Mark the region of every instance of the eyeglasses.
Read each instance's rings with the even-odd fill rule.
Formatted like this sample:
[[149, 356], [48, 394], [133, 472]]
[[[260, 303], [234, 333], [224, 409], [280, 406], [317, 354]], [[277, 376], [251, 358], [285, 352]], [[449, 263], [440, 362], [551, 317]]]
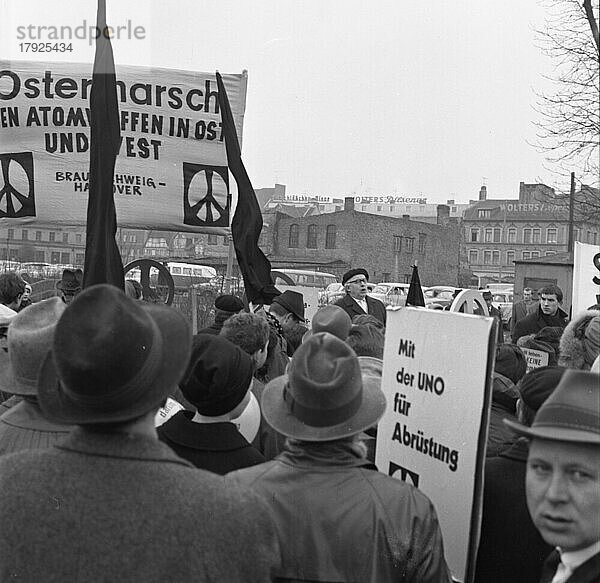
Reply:
[[359, 278], [361, 279], [357, 279], [349, 281], [346, 283], [361, 284], [366, 284], [367, 282], [366, 278]]

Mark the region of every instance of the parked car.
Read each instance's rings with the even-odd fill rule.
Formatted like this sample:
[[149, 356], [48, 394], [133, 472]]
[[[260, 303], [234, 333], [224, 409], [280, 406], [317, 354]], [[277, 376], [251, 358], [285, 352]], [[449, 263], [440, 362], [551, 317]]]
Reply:
[[512, 291], [498, 291], [496, 292], [492, 292], [492, 305], [499, 309], [501, 313], [502, 321], [505, 327], [510, 328], [511, 319], [512, 317], [513, 299], [513, 295]]
[[425, 304], [427, 308], [441, 310], [452, 304], [453, 299], [453, 295], [456, 288], [449, 286], [432, 286], [424, 289], [424, 294]]
[[410, 285], [406, 283], [383, 282], [376, 285], [373, 290], [369, 295], [383, 302], [385, 306], [405, 306], [408, 292]]

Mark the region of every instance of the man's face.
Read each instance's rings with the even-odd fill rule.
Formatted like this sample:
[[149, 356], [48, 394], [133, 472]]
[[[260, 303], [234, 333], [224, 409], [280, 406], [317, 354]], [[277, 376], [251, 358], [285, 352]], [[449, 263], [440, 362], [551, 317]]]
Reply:
[[600, 540], [600, 445], [578, 444], [540, 439], [535, 438], [530, 446], [526, 477], [526, 489], [529, 512], [536, 527], [546, 542], [553, 546], [557, 546], [566, 551], [580, 550]]
[[530, 290], [524, 290], [523, 295], [523, 297], [524, 301], [528, 302], [532, 300], [532, 291]]
[[355, 299], [364, 299], [367, 294], [367, 278], [363, 275], [357, 275], [345, 283], [346, 290], [349, 295]]
[[540, 299], [540, 306], [543, 313], [547, 315], [555, 315], [558, 310], [559, 305], [557, 297], [555, 294], [548, 294], [542, 293]]

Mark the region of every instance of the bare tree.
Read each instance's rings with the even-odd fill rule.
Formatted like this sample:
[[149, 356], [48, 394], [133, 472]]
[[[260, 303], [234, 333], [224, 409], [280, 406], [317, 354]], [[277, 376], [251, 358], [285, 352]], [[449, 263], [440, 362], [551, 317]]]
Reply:
[[550, 169], [562, 175], [575, 171], [580, 181], [597, 186], [598, 180], [600, 147], [600, 46], [598, 36], [598, 0], [547, 0], [543, 3], [548, 8], [546, 26], [538, 34], [542, 50], [553, 60], [555, 67], [553, 75], [547, 79], [551, 82], [551, 89], [538, 95], [537, 110], [539, 114], [537, 146], [546, 153]]

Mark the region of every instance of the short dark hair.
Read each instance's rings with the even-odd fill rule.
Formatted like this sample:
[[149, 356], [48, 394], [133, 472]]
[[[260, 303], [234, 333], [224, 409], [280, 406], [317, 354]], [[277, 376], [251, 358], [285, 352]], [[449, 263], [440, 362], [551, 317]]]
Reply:
[[0, 303], [7, 305], [15, 301], [18, 297], [24, 293], [25, 289], [25, 281], [15, 272], [7, 272], [0, 275]]
[[238, 346], [248, 354], [251, 355], [257, 351], [263, 349], [269, 338], [269, 326], [266, 320], [262, 316], [249, 313], [239, 313], [231, 316], [225, 321], [221, 330], [220, 335], [225, 337], [229, 341]]
[[559, 303], [562, 303], [563, 297], [563, 293], [561, 289], [556, 285], [548, 285], [543, 287], [538, 290], [538, 295], [541, 299], [542, 294], [551, 295], [555, 295]]

